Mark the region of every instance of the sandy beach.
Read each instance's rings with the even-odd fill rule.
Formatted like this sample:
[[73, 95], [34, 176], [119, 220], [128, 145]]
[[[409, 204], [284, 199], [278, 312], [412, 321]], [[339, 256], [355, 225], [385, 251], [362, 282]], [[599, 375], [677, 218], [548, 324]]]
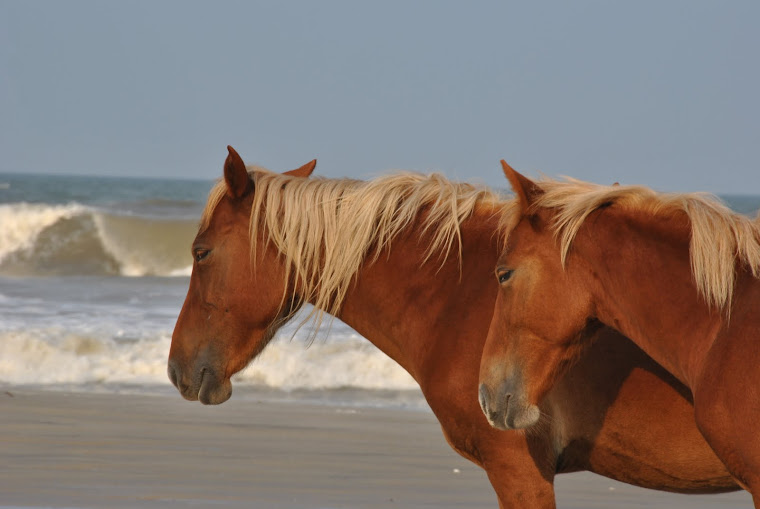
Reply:
[[[331, 406], [293, 401], [275, 402], [258, 400], [255, 394], [238, 394], [219, 407], [205, 407], [168, 395], [102, 394], [15, 389], [0, 392], [0, 507], [105, 508], [148, 508], [199, 507], [319, 509], [340, 508], [492, 508], [498, 506], [484, 472], [449, 449], [432, 414], [426, 411]], [[558, 508], [646, 507], [693, 508], [720, 507], [751, 507], [750, 497], [744, 492], [707, 496], [675, 495], [636, 488], [588, 473], [560, 475], [556, 481]]]

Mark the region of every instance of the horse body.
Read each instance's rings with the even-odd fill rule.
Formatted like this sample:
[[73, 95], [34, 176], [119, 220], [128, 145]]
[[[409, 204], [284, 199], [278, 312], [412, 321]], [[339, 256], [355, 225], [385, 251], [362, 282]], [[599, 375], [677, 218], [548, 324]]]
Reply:
[[[423, 263], [425, 239], [419, 235], [422, 226], [409, 226], [408, 231], [394, 240], [389, 252], [361, 269], [338, 317], [399, 363], [416, 379], [452, 447], [487, 470], [502, 501], [514, 497], [514, 480], [521, 475], [520, 492], [536, 491], [535, 501], [551, 496], [543, 493], [556, 472], [588, 470], [640, 486], [677, 491], [698, 492], [725, 488], [726, 475], [695, 429], [687, 391], [625, 338], [606, 328], [580, 363], [551, 393], [544, 409], [548, 423], [540, 432], [524, 435], [494, 431], [480, 415], [476, 398], [478, 365], [496, 294], [488, 264], [495, 262], [499, 247], [497, 219], [487, 209], [462, 222], [462, 263], [454, 256], [440, 265], [434, 260]], [[663, 397], [657, 405], [649, 404], [641, 395], [654, 394]], [[630, 429], [630, 419], [648, 423], [641, 430]], [[581, 402], [592, 402], [579, 413]], [[509, 487], [504, 486], [505, 478], [512, 478]], [[662, 421], [663, 412], [673, 417]]]
[[695, 403], [695, 416], [698, 427], [738, 481], [755, 494], [760, 490], [760, 437], [757, 426], [760, 412], [760, 350], [758, 346], [760, 322], [756, 303], [760, 302], [760, 282], [746, 269], [739, 271], [729, 317], [721, 310], [709, 305], [694, 284], [689, 258], [689, 232], [681, 213], [667, 218], [637, 217], [609, 208], [593, 217], [593, 228], [580, 231], [574, 242], [574, 269], [585, 275], [575, 279], [595, 280], [590, 286], [599, 322], [614, 325], [617, 330], [629, 337], [647, 353], [692, 390]]
[[[508, 247], [498, 262], [502, 283], [481, 364], [481, 381], [486, 389], [500, 387], [507, 404], [498, 417], [503, 428], [510, 428], [530, 406], [539, 403], [565, 369], [593, 338], [585, 332], [605, 323], [626, 335], [692, 391], [698, 428], [738, 482], [751, 491], [757, 507], [760, 487], [760, 439], [756, 431], [760, 412], [759, 318], [756, 303], [760, 301], [760, 281], [740, 262], [728, 307], [717, 308], [695, 283], [694, 263], [689, 257], [693, 227], [687, 212], [671, 207], [662, 210], [620, 205], [612, 198], [584, 211], [582, 223], [572, 235], [572, 247], [565, 237], [560, 247], [562, 209], [537, 206], [544, 193], [540, 186], [504, 168], [523, 203], [522, 216], [509, 235]], [[532, 311], [538, 307], [544, 315], [535, 317]], [[551, 316], [555, 317], [551, 325], [541, 322]], [[657, 399], [648, 394], [647, 399], [655, 405]], [[615, 189], [610, 196], [625, 192]]]
[[[451, 447], [486, 470], [502, 507], [554, 507], [553, 476], [557, 473], [586, 469], [640, 486], [684, 492], [712, 492], [736, 489], [725, 469], [704, 442], [694, 424], [689, 396], [684, 388], [623, 337], [605, 328], [597, 342], [550, 394], [542, 408], [547, 421], [538, 431], [525, 434], [493, 430], [478, 408], [478, 367], [497, 292], [490, 273], [499, 253], [499, 220], [492, 204], [477, 207], [457, 227], [461, 235], [461, 252], [447, 257], [444, 249], [430, 255], [427, 249], [437, 233], [424, 220], [431, 211], [423, 207], [375, 257], [368, 254], [356, 270], [335, 314], [402, 366], [417, 380]], [[287, 272], [282, 254], [268, 240], [269, 232], [259, 231], [256, 250], [251, 257], [248, 219], [256, 188], [239, 193], [234, 190], [247, 186], [248, 179], [229, 177], [228, 172], [247, 170], [232, 152], [225, 169], [227, 192], [220, 197], [194, 244], [195, 263], [187, 297], [173, 335], [169, 363], [169, 375], [184, 397], [217, 404], [229, 397], [229, 377], [262, 351], [278, 326], [302, 300], [315, 301], [307, 287], [314, 273], [299, 279], [297, 271]], [[660, 405], [651, 405], [643, 396], [655, 394]], [[316, 256], [323, 261], [329, 254], [323, 245]], [[271, 193], [287, 184], [285, 180], [269, 189]], [[601, 361], [614, 357], [615, 365]]]

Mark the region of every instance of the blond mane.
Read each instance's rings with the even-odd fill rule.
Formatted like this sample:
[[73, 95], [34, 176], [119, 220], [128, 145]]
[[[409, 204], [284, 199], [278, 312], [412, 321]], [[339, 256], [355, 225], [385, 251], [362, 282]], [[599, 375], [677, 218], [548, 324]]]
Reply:
[[[274, 245], [283, 257], [286, 270], [286, 280], [294, 281], [302, 298], [313, 303], [319, 324], [324, 312], [334, 315], [338, 313], [354, 276], [363, 264], [377, 259], [400, 232], [420, 219], [420, 237], [430, 238], [422, 263], [437, 255], [442, 263], [453, 253], [461, 257], [461, 238], [460, 225], [478, 209], [497, 215], [503, 214], [514, 202], [483, 186], [451, 182], [439, 174], [397, 173], [366, 181], [348, 179], [298, 178], [249, 167], [249, 172], [254, 182], [254, 193], [250, 219], [251, 254], [255, 253], [260, 238]], [[226, 192], [226, 185], [222, 179], [212, 190], [201, 220], [201, 229], [207, 228], [213, 211]]]
[[573, 240], [589, 214], [603, 206], [613, 204], [622, 208], [657, 215], [684, 213], [691, 223], [690, 257], [691, 268], [698, 290], [710, 305], [729, 312], [733, 293], [737, 262], [746, 265], [756, 278], [760, 273], [760, 222], [732, 211], [715, 196], [704, 193], [659, 193], [643, 186], [602, 186], [568, 178], [564, 181], [544, 180], [536, 182], [544, 192], [534, 203], [534, 207], [552, 208], [556, 210], [554, 229], [560, 239], [561, 259], [564, 265]]

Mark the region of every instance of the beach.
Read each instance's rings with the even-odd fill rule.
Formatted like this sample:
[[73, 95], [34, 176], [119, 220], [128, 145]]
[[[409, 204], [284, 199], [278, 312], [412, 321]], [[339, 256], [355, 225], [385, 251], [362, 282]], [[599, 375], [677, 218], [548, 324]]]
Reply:
[[[255, 391], [239, 390], [227, 404], [208, 408], [163, 391], [158, 394], [90, 393], [14, 388], [0, 392], [0, 507], [101, 508], [164, 508], [189, 507], [318, 509], [381, 508], [495, 508], [498, 504], [483, 470], [454, 453], [446, 442], [431, 411], [312, 403], [297, 400], [271, 401], [259, 399]], [[585, 472], [557, 476], [556, 485], [558, 508], [646, 507], [693, 508], [751, 508], [750, 496], [744, 492], [715, 495], [678, 495], [636, 488]]]

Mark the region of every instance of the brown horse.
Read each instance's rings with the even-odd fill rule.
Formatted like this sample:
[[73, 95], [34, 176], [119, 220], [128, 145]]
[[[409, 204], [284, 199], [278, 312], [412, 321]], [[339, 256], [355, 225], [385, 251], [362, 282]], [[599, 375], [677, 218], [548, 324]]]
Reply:
[[[760, 223], [732, 212], [712, 196], [689, 194], [658, 194], [645, 187], [593, 185], [573, 180], [532, 182], [501, 161], [521, 205], [509, 231], [507, 246], [495, 267], [500, 289], [481, 364], [482, 407], [494, 426], [504, 429], [530, 427], [541, 419], [538, 405], [554, 385], [564, 383], [561, 376], [594, 337], [592, 332], [607, 324], [629, 337], [692, 391], [697, 427], [737, 481], [752, 493], [756, 508], [760, 505], [760, 379], [760, 279]], [[645, 393], [640, 404], [660, 405], [659, 395]], [[578, 400], [580, 412], [589, 402]], [[653, 419], [670, 418], [666, 413]]]
[[553, 477], [559, 472], [589, 470], [636, 485], [679, 492], [717, 492], [737, 488], [695, 427], [689, 393], [627, 340], [608, 329], [552, 393], [541, 409], [552, 418], [536, 433], [502, 432], [489, 427], [477, 404], [479, 362], [497, 292], [490, 273], [500, 251], [499, 216], [516, 205], [483, 188], [452, 183], [437, 175], [398, 174], [365, 182], [345, 179], [307, 179], [313, 164], [283, 175], [255, 169], [249, 173], [240, 157], [230, 148], [222, 179], [212, 191], [192, 250], [195, 260], [188, 293], [173, 335], [168, 368], [169, 376], [185, 398], [211, 404], [224, 402], [231, 394], [230, 377], [263, 350], [277, 329], [304, 302], [314, 303], [317, 313], [328, 312], [344, 321], [406, 369], [419, 384], [451, 447], [486, 470], [502, 507], [554, 507]]

